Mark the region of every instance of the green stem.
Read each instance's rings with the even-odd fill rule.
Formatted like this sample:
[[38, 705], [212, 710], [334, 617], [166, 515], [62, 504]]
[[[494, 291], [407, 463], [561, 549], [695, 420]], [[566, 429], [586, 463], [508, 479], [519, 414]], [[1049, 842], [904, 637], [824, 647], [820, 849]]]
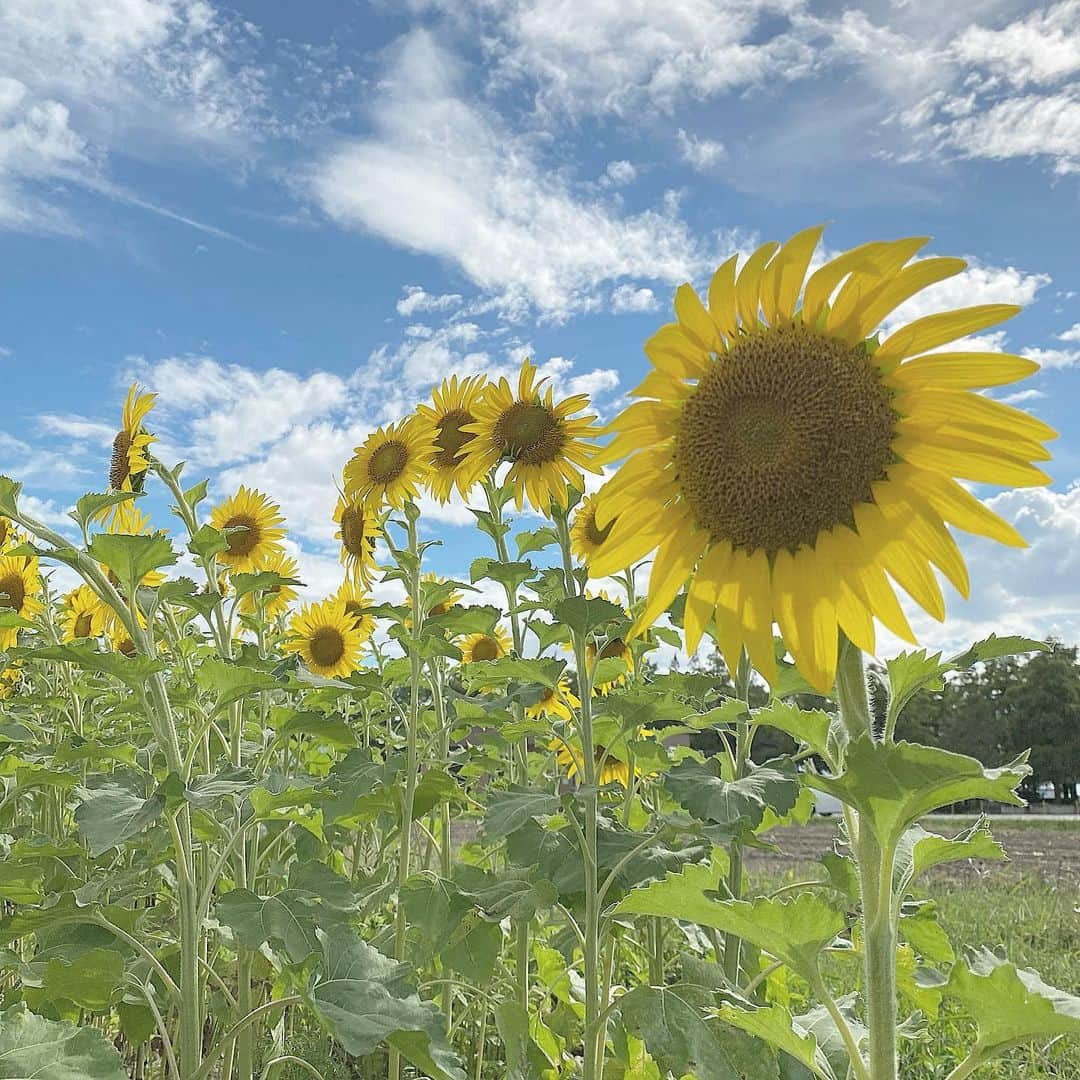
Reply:
[[[752, 736], [751, 726], [745, 714], [736, 721], [736, 743], [733, 758], [733, 783], [743, 779], [747, 772]], [[728, 880], [728, 890], [732, 899], [738, 900], [741, 895], [743, 876], [743, 842], [738, 835], [731, 840]], [[724, 935], [724, 971], [729, 982], [738, 986], [741, 960], [741, 938], [730, 932]], [[748, 703], [751, 668], [748, 656], [745, 650], [741, 653], [735, 677], [736, 694], [739, 700]]]

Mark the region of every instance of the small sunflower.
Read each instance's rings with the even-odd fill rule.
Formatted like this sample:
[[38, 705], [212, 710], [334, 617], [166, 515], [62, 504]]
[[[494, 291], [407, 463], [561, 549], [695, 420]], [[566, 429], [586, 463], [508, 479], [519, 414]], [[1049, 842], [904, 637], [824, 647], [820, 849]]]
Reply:
[[966, 268], [960, 259], [932, 258], [910, 263], [926, 238], [867, 244], [834, 258], [803, 281], [822, 229], [816, 228], [757, 249], [737, 275], [735, 257], [715, 272], [706, 307], [688, 284], [675, 292], [676, 322], [665, 325], [645, 344], [653, 369], [633, 394], [646, 400], [633, 404], [612, 424], [618, 434], [604, 458], [630, 457], [607, 484], [597, 523], [614, 523], [603, 552], [589, 567], [597, 576], [617, 571], [655, 551], [647, 602], [632, 631], [640, 634], [687, 584], [686, 647], [692, 653], [709, 623], [732, 671], [744, 645], [757, 670], [774, 681], [773, 623], [808, 682], [824, 693], [833, 685], [840, 629], [864, 652], [875, 652], [875, 617], [901, 638], [915, 640], [891, 584], [898, 583], [930, 616], [944, 618], [944, 601], [934, 567], [967, 597], [968, 572], [949, 525], [1014, 546], [1025, 546], [1016, 530], [981, 503], [956, 480], [1017, 486], [1043, 485], [1049, 477], [1033, 463], [1050, 459], [1043, 443], [1057, 433], [1032, 416], [974, 391], [1019, 381], [1039, 366], [1022, 357], [935, 349], [1006, 320], [1020, 308], [997, 303], [928, 315], [895, 330], [879, 346], [877, 328], [898, 306], [924, 288]]
[[63, 639], [65, 643], [84, 638], [98, 638], [104, 631], [108, 608], [88, 585], [82, 583], [65, 596], [62, 617]]
[[121, 427], [114, 439], [109, 474], [109, 488], [114, 491], [135, 492], [142, 492], [149, 465], [147, 449], [157, 438], [145, 430], [144, 422], [154, 405], [157, 394], [141, 392], [137, 384], [131, 384], [123, 407]]
[[18, 546], [23, 542], [23, 538], [14, 523], [10, 519], [0, 516], [0, 553], [10, 550]]
[[583, 469], [599, 473], [600, 467], [592, 461], [597, 449], [588, 439], [599, 432], [593, 423], [595, 415], [574, 416], [589, 405], [587, 396], [578, 394], [556, 403], [551, 386], [544, 387], [545, 378], [536, 383], [537, 368], [526, 359], [521, 367], [516, 394], [505, 378], [486, 387], [477, 405], [477, 421], [462, 429], [477, 436], [466, 448], [464, 463], [472, 475], [481, 476], [505, 460], [512, 464], [506, 478], [515, 488], [517, 509], [522, 509], [526, 495], [534, 509], [541, 513], [547, 513], [553, 501], [562, 507], [567, 504], [567, 484], [584, 489]]
[[466, 636], [459, 644], [462, 654], [462, 663], [469, 663], [498, 660], [509, 655], [511, 644], [510, 636], [502, 626], [497, 625], [491, 633], [475, 633]]
[[603, 527], [598, 526], [596, 519], [599, 495], [592, 495], [584, 498], [577, 508], [570, 531], [571, 550], [583, 564], [588, 565], [599, 552], [610, 534], [614, 525], [614, 519], [606, 521]]
[[604, 695], [614, 688], [623, 685], [634, 669], [634, 660], [632, 650], [628, 642], [620, 637], [611, 638], [597, 651], [596, 643], [591, 640], [587, 642], [585, 650], [587, 662], [591, 668], [595, 661], [616, 658], [624, 662], [628, 670], [611, 680], [594, 684], [594, 691], [599, 694]]
[[[111, 609], [106, 609], [104, 613], [103, 625], [105, 638], [112, 650], [130, 659], [137, 655], [137, 647], [128, 630], [117, 614]], [[139, 611], [139, 624], [145, 628], [145, 618]]]
[[368, 592], [362, 588], [354, 578], [347, 577], [334, 596], [335, 601], [343, 603], [347, 615], [353, 619], [356, 629], [362, 633], [365, 641], [374, 633], [376, 626], [376, 618], [372, 611], [372, 598]]
[[[463, 599], [463, 595], [458, 589], [452, 589], [442, 600], [433, 604], [428, 608], [426, 617], [432, 618], [444, 615]], [[439, 586], [447, 584], [447, 580], [434, 573], [426, 573], [421, 576], [421, 581], [429, 586]]]
[[[262, 591], [264, 613], [268, 619], [273, 619], [285, 612], [289, 605], [298, 595], [296, 587], [286, 584], [279, 584]], [[285, 578], [297, 579], [299, 575], [299, 566], [296, 560], [288, 555], [280, 548], [273, 548], [258, 565], [255, 572], [266, 571], [271, 572]], [[248, 592], [240, 599], [238, 607], [241, 613], [248, 615], [254, 614], [258, 606], [256, 593]]]
[[339, 497], [333, 519], [339, 527], [334, 537], [341, 542], [340, 561], [350, 575], [355, 577], [363, 586], [370, 587], [376, 567], [375, 558], [376, 543], [383, 533], [378, 512], [362, 500]]
[[[597, 745], [594, 751], [595, 762], [599, 767], [596, 783], [601, 787], [610, 784], [618, 784], [624, 788], [628, 788], [630, 781], [630, 769], [628, 763], [613, 754], [611, 750], [603, 746]], [[580, 776], [583, 771], [583, 762], [581, 746], [575, 741], [568, 742], [562, 739], [553, 739], [548, 744], [548, 749], [555, 752], [557, 764], [565, 773], [568, 779], [572, 780]], [[644, 729], [639, 736], [651, 737], [654, 733]], [[640, 776], [642, 771], [635, 769], [635, 773]]]
[[358, 666], [361, 647], [366, 639], [363, 629], [358, 629], [355, 618], [347, 613], [343, 602], [332, 598], [318, 603], [305, 605], [290, 621], [291, 639], [286, 641], [283, 647], [288, 652], [298, 654], [308, 669], [314, 674], [328, 678], [344, 677], [352, 673]]
[[0, 700], [4, 700], [8, 699], [14, 695], [18, 686], [21, 674], [20, 665], [17, 663], [0, 670]]
[[431, 458], [435, 450], [432, 430], [413, 416], [374, 431], [357, 449], [344, 470], [345, 495], [348, 500], [365, 502], [377, 508], [384, 503], [399, 510], [406, 501], [416, 498], [429, 472]]
[[572, 709], [580, 708], [580, 700], [571, 692], [568, 681], [564, 677], [559, 679], [557, 686], [553, 688], [545, 688], [543, 695], [539, 700], [526, 707], [525, 713], [529, 718], [536, 719], [557, 717], [570, 722], [573, 718]]
[[[38, 598], [41, 588], [38, 561], [35, 557], [0, 555], [0, 611], [10, 611], [26, 620], [43, 610], [43, 604]], [[6, 649], [17, 643], [18, 627], [0, 628], [0, 650]]]
[[228, 547], [216, 557], [233, 572], [255, 572], [262, 562], [281, 550], [279, 542], [286, 532], [280, 526], [284, 520], [279, 507], [260, 491], [241, 486], [235, 494], [211, 510], [210, 525], [221, 531], [232, 529], [237, 530], [227, 534]]
[[434, 451], [431, 458], [431, 467], [426, 479], [426, 487], [439, 502], [446, 503], [455, 487], [463, 498], [467, 498], [478, 479], [478, 474], [467, 464], [466, 451], [477, 435], [468, 428], [477, 422], [477, 410], [485, 382], [484, 376], [473, 376], [460, 380], [455, 374], [432, 392], [433, 405], [421, 404], [417, 407], [417, 417], [431, 428]]

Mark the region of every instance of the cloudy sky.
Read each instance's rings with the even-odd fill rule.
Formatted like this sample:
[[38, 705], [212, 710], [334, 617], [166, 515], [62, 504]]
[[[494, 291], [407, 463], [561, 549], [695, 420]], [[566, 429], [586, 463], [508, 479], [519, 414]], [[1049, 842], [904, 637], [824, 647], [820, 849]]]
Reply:
[[[187, 459], [191, 480], [209, 474], [214, 494], [254, 483], [281, 501], [314, 593], [337, 584], [331, 522], [335, 473], [371, 426], [396, 418], [452, 371], [509, 372], [528, 354], [564, 389], [588, 390], [608, 417], [645, 370], [641, 342], [664, 320], [676, 284], [702, 281], [729, 254], [825, 220], [830, 251], [872, 239], [928, 233], [933, 253], [966, 256], [971, 269], [907, 305], [907, 316], [952, 303], [1023, 302], [1024, 314], [980, 343], [1038, 358], [1044, 370], [1021, 391], [1025, 405], [1060, 429], [1051, 490], [984, 494], [1033, 541], [1024, 554], [967, 542], [976, 598], [952, 603], [947, 627], [916, 621], [928, 644], [953, 645], [994, 628], [1080, 639], [1080, 451], [1074, 414], [1080, 388], [1080, 4], [982, 0], [825, 3], [808, 0], [329, 0], [316, 4], [139, 0], [0, 0], [0, 470], [22, 479], [34, 507], [54, 524], [82, 491], [102, 489], [123, 391], [136, 378], [162, 395], [153, 418], [166, 459]], [[467, 510], [452, 505], [427, 519], [447, 543], [433, 558], [440, 571], [463, 575], [476, 546]]]

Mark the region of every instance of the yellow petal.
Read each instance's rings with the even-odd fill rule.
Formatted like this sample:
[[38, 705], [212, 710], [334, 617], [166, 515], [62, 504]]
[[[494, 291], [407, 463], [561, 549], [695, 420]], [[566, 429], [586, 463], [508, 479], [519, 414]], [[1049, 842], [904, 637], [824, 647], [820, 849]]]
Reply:
[[665, 400], [677, 399], [686, 395], [691, 388], [680, 378], [656, 369], [652, 369], [644, 378], [630, 393], [631, 397], [650, 398]]
[[830, 331], [846, 325], [856, 314], [927, 242], [927, 237], [912, 237], [881, 244], [879, 249], [873, 252], [868, 259], [868, 267], [864, 270], [854, 271], [838, 292], [826, 323]]
[[684, 329], [679, 323], [668, 323], [663, 326], [645, 342], [644, 351], [654, 367], [676, 378], [697, 378], [708, 368], [709, 360], [701, 345], [687, 337]]
[[963, 260], [956, 258], [928, 258], [905, 268], [883, 286], [868, 304], [859, 311], [853, 327], [852, 340], [861, 340], [869, 336], [887, 316], [909, 298], [930, 285], [956, 275], [964, 270], [968, 264]]
[[859, 535], [878, 549], [878, 559], [893, 579], [929, 614], [940, 622], [944, 619], [945, 611], [944, 599], [940, 587], [929, 566], [904, 542], [902, 534], [898, 537], [889, 522], [877, 507], [869, 504], [861, 504], [855, 508], [855, 523]]
[[934, 387], [944, 389], [964, 390], [1010, 384], [1029, 376], [1040, 369], [1037, 363], [1021, 356], [983, 352], [957, 352], [953, 353], [934, 353], [909, 359], [890, 373], [886, 380], [889, 385], [898, 388]]
[[775, 242], [768, 242], [760, 247], [750, 256], [739, 274], [736, 285], [736, 302], [739, 318], [743, 327], [750, 327], [758, 323], [759, 305], [759, 293], [762, 274], [769, 259], [780, 246]]
[[688, 591], [684, 615], [685, 648], [689, 655], [696, 651], [715, 608], [722, 581], [728, 577], [732, 554], [731, 543], [723, 542], [712, 547], [704, 557], [698, 567]]
[[1021, 309], [1018, 305], [991, 304], [970, 307], [923, 317], [898, 330], [885, 341], [873, 356], [877, 364], [894, 363], [906, 357], [933, 349], [962, 337], [988, 328], [1016, 315]]
[[728, 340], [735, 336], [738, 324], [735, 290], [737, 255], [731, 257], [717, 269], [710, 283], [708, 295], [709, 311], [719, 332]]
[[723, 346], [715, 323], [709, 315], [696, 292], [689, 284], [682, 284], [677, 288], [674, 300], [674, 309], [679, 323], [687, 334], [691, 335], [703, 349], [713, 352], [721, 350]]
[[846, 579], [869, 611], [895, 635], [913, 644], [918, 643], [883, 569], [877, 560], [877, 552], [868, 546], [862, 537], [858, 536], [845, 526], [840, 526], [833, 531], [840, 556], [836, 565], [844, 567]]
[[773, 633], [773, 622], [769, 560], [764, 550], [759, 549], [745, 556], [743, 568], [735, 570], [741, 581], [742, 617], [745, 645], [753, 665], [771, 686], [776, 684], [777, 673]]
[[883, 242], [877, 241], [861, 245], [840, 255], [826, 263], [812, 274], [807, 281], [803, 299], [802, 315], [805, 325], [814, 326], [833, 293], [844, 278], [856, 271], [863, 271], [872, 266], [872, 257], [886, 246]]
[[826, 695], [831, 689], [835, 678], [838, 650], [838, 629], [834, 596], [836, 589], [835, 572], [820, 564], [812, 547], [802, 547], [794, 557], [794, 568], [801, 584], [794, 594], [794, 617], [797, 628], [797, 641], [794, 649], [789, 643], [789, 648], [800, 672], [814, 688]]
[[645, 632], [666, 609], [689, 578], [707, 543], [707, 536], [704, 532], [672, 529], [670, 537], [658, 548], [650, 575], [647, 600], [644, 608], [630, 629], [629, 637], [634, 638]]
[[973, 495], [952, 479], [934, 470], [915, 470], [906, 482], [914, 489], [924, 495], [932, 507], [948, 522], [974, 535], [980, 535], [1012, 547], [1024, 548], [1028, 546], [1027, 542], [1015, 528], [983, 504]]
[[992, 451], [975, 442], [947, 436], [939, 433], [936, 445], [931, 445], [922, 438], [914, 438], [903, 435], [893, 441], [893, 449], [900, 458], [920, 468], [936, 470], [969, 481], [1016, 487], [1042, 486], [1050, 483], [1050, 477], [1035, 466]]
[[1038, 443], [1058, 438], [1057, 431], [1031, 414], [973, 392], [927, 388], [898, 395], [895, 404], [898, 412], [923, 420], [940, 422], [944, 424], [969, 423], [1016, 433], [1020, 437]]
[[860, 650], [869, 655], [874, 655], [876, 651], [876, 638], [873, 617], [858, 593], [845, 578], [843, 563], [839, 561], [834, 529], [819, 535], [815, 545], [819, 560], [826, 560], [837, 580], [836, 605], [838, 623], [846, 635]]
[[775, 315], [778, 319], [789, 320], [793, 317], [798, 299], [808, 267], [824, 230], [824, 226], [814, 226], [803, 231], [790, 238], [774, 261], [782, 265], [776, 278], [775, 295]]

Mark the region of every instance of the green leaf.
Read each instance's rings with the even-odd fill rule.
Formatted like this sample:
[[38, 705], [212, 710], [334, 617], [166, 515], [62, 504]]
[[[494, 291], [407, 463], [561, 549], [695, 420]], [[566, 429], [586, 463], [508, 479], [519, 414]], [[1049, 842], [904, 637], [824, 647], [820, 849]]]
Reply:
[[446, 1042], [442, 1015], [435, 1004], [421, 1000], [407, 985], [408, 966], [394, 962], [341, 927], [320, 935], [324, 962], [308, 988], [311, 1005], [318, 1018], [348, 1053], [357, 1056], [370, 1055], [381, 1043], [388, 1043], [415, 1067], [436, 1080], [467, 1080], [456, 1055]]
[[628, 621], [624, 609], [619, 605], [602, 598], [594, 598], [578, 595], [560, 601], [553, 605], [551, 609], [554, 618], [582, 635], [599, 628], [615, 622], [624, 623]]
[[228, 539], [225, 534], [209, 525], [204, 524], [196, 532], [187, 545], [189, 552], [201, 558], [209, 558], [228, 549]]
[[502, 930], [496, 923], [485, 921], [477, 912], [470, 912], [464, 918], [441, 951], [442, 960], [447, 967], [479, 985], [485, 984], [494, 976], [502, 946]]
[[271, 571], [259, 571], [254, 573], [240, 573], [230, 575], [229, 581], [236, 598], [240, 598], [251, 593], [260, 592], [278, 588], [284, 585], [292, 586], [304, 584], [298, 579], [280, 575]]
[[755, 722], [765, 724], [784, 732], [797, 742], [805, 745], [827, 761], [835, 761], [834, 744], [834, 728], [839, 722], [838, 716], [817, 709], [804, 710], [791, 703], [775, 700], [767, 706], [756, 710], [752, 714]]
[[110, 949], [92, 948], [69, 961], [61, 957], [51, 957], [46, 963], [41, 987], [49, 998], [69, 1001], [82, 1008], [98, 1011], [108, 1008], [116, 991], [122, 983], [124, 974], [124, 958], [119, 952]]
[[95, 643], [87, 640], [65, 645], [60, 645], [34, 649], [28, 648], [17, 648], [9, 650], [9, 655], [13, 658], [45, 660], [55, 660], [72, 663], [86, 671], [109, 675], [116, 678], [133, 689], [142, 689], [150, 675], [164, 669], [164, 665], [160, 660], [142, 655], [126, 657], [118, 653], [99, 651]]
[[531, 552], [539, 551], [558, 543], [558, 536], [555, 530], [550, 527], [545, 526], [532, 531], [524, 531], [517, 534], [515, 538], [519, 558]]
[[786, 1008], [778, 1004], [756, 1009], [744, 1009], [725, 1002], [720, 1006], [719, 1015], [724, 1021], [766, 1042], [778, 1050], [792, 1057], [822, 1080], [835, 1080], [833, 1069], [814, 1035], [798, 1024]]
[[462, 670], [462, 676], [469, 689], [503, 687], [512, 682], [535, 684], [551, 689], [556, 686], [566, 666], [565, 661], [552, 659], [520, 659], [505, 657], [495, 661], [482, 661], [466, 665]]
[[165, 807], [165, 797], [158, 791], [146, 799], [131, 787], [108, 779], [92, 789], [80, 788], [78, 793], [83, 800], [75, 812], [75, 821], [90, 850], [91, 855], [95, 857], [145, 831], [157, 821]]
[[521, 787], [512, 787], [508, 790], [493, 792], [489, 798], [483, 822], [484, 837], [487, 842], [494, 842], [516, 831], [533, 818], [552, 815], [558, 810], [560, 803], [559, 796], [545, 791]]
[[196, 778], [185, 791], [185, 798], [196, 808], [207, 808], [220, 799], [234, 799], [245, 794], [255, 786], [258, 780], [255, 774], [247, 768], [230, 766], [215, 774]]
[[508, 917], [518, 921], [529, 920], [553, 906], [559, 896], [555, 887], [548, 879], [537, 878], [525, 870], [508, 869], [495, 874], [467, 864], [463, 864], [454, 869], [454, 879], [459, 888], [484, 912], [485, 916], [495, 921]]
[[213, 610], [221, 604], [222, 598], [219, 593], [200, 591], [193, 580], [185, 576], [177, 579], [164, 582], [157, 588], [160, 603], [171, 603], [195, 612], [208, 620]]
[[281, 685], [272, 674], [245, 666], [235, 661], [207, 659], [195, 670], [196, 682], [201, 690], [215, 693], [218, 697], [217, 708], [220, 709], [251, 694], [277, 688]]
[[952, 658], [950, 663], [958, 669], [965, 670], [975, 664], [1002, 657], [1023, 654], [1031, 652], [1050, 652], [1050, 645], [1046, 642], [1019, 636], [1008, 636], [1000, 638], [994, 633], [987, 638], [972, 645], [970, 649]]
[[747, 775], [736, 781], [726, 781], [721, 776], [721, 759], [714, 757], [702, 762], [687, 758], [671, 769], [664, 778], [664, 785], [683, 808], [700, 820], [716, 824], [734, 833], [746, 829], [752, 830], [761, 824], [767, 807], [781, 816], [793, 810], [801, 788], [799, 778], [792, 762], [771, 762], [763, 766], [751, 766]]
[[23, 1004], [0, 1013], [0, 1080], [127, 1080], [127, 1072], [120, 1056], [101, 1031], [95, 1028], [79, 1028], [67, 1021], [52, 1021], [28, 1012]]
[[94, 559], [112, 571], [120, 582], [126, 595], [130, 595], [146, 575], [159, 568], [175, 564], [177, 556], [165, 534], [139, 535], [98, 533], [91, 539], [88, 552]]
[[473, 909], [473, 903], [452, 880], [440, 878], [431, 872], [422, 872], [411, 877], [402, 885], [401, 894], [408, 924], [424, 937], [428, 958], [440, 952], [464, 918]]
[[478, 581], [486, 579], [494, 580], [510, 590], [515, 590], [535, 576], [536, 570], [530, 561], [504, 562], [486, 557], [474, 559], [470, 567], [470, 581], [474, 584]]
[[737, 935], [784, 962], [803, 977], [814, 980], [818, 956], [846, 927], [846, 915], [820, 896], [808, 892], [785, 898], [757, 898], [753, 902], [716, 899], [718, 876], [715, 866], [696, 865], [629, 893], [615, 908], [618, 913], [652, 915], [689, 921]]
[[287, 713], [288, 718], [283, 723], [271, 721], [272, 726], [277, 727], [277, 745], [284, 745], [290, 738], [308, 736], [316, 742], [327, 744], [342, 749], [355, 747], [357, 742], [356, 734], [349, 725], [341, 716], [309, 711]]
[[934, 867], [945, 863], [971, 859], [1002, 861], [1007, 858], [1002, 846], [991, 836], [988, 818], [983, 816], [956, 837], [948, 838], [928, 831], [918, 824], [911, 826], [902, 836], [897, 847], [895, 869], [896, 889], [901, 896], [907, 893], [915, 878]]
[[73, 511], [68, 515], [79, 524], [81, 529], [86, 530], [91, 522], [105, 509], [132, 500], [136, 497], [134, 492], [110, 492], [106, 493], [86, 493], [78, 499]]
[[289, 890], [264, 898], [246, 889], [233, 889], [218, 899], [215, 909], [219, 921], [231, 928], [242, 945], [254, 950], [266, 942], [281, 944], [291, 962], [299, 964], [321, 948], [316, 933], [318, 910], [298, 892]]
[[0, 898], [15, 904], [29, 904], [39, 902], [43, 894], [42, 884], [45, 877], [45, 870], [39, 866], [28, 865], [9, 859], [0, 862]]
[[1020, 968], [986, 948], [973, 953], [967, 962], [958, 962], [953, 968], [944, 992], [959, 1001], [976, 1022], [978, 1035], [972, 1055], [986, 1062], [1012, 1047], [1035, 1041], [1047, 1041], [1058, 1036], [1080, 1034], [1080, 998], [1047, 985], [1034, 970]]
[[550, 1062], [530, 1033], [531, 1020], [528, 1012], [517, 1001], [504, 1001], [494, 1007], [496, 1027], [505, 1050], [507, 1080], [540, 1080], [545, 1070], [550, 1069], [555, 1062]]
[[11, 518], [17, 514], [17, 499], [22, 487], [21, 483], [16, 482], [5, 475], [0, 474], [0, 516]]
[[1025, 803], [1015, 792], [1017, 786], [1031, 771], [1024, 754], [1002, 768], [987, 769], [975, 758], [937, 748], [906, 742], [886, 743], [873, 740], [867, 732], [848, 743], [844, 771], [836, 778], [812, 774], [806, 779], [810, 786], [833, 795], [861, 812], [863, 824], [871, 828], [884, 850], [891, 850], [908, 827], [930, 812], [952, 803], [970, 799], [986, 799], [1021, 806]]

